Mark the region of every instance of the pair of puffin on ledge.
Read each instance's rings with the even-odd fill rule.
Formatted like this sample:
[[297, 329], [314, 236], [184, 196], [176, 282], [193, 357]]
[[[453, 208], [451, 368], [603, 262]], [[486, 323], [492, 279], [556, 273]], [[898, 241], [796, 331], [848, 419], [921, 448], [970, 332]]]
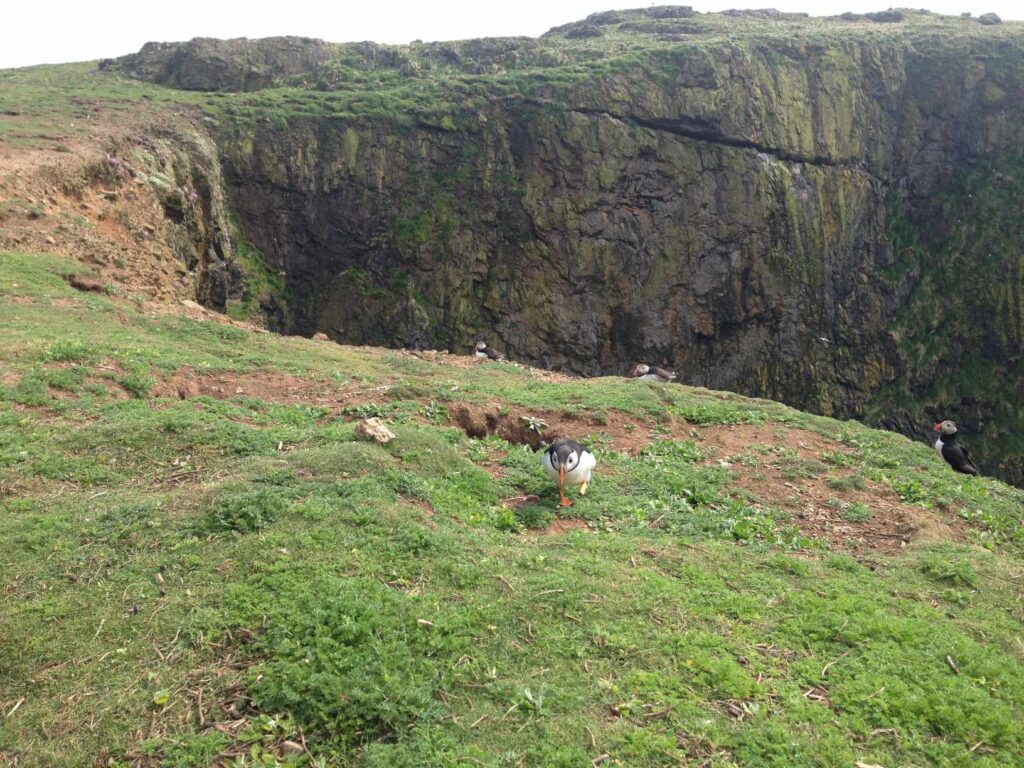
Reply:
[[658, 367], [653, 367], [646, 364], [639, 364], [634, 369], [629, 378], [634, 378], [645, 381], [652, 381], [669, 382], [675, 380], [676, 376], [675, 372]]
[[492, 361], [502, 361], [507, 360], [505, 356], [492, 347], [485, 341], [480, 341], [475, 344], [474, 357], [488, 359]]
[[934, 445], [935, 450], [951, 467], [956, 472], [970, 475], [979, 476], [980, 472], [971, 458], [967, 448], [957, 443], [956, 438], [958, 429], [956, 423], [950, 420], [945, 420], [935, 425], [934, 430], [940, 434]]

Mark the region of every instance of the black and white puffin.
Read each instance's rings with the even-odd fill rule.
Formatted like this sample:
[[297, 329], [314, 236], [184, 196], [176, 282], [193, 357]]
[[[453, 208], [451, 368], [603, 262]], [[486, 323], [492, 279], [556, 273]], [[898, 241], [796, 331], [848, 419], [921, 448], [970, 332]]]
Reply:
[[652, 367], [646, 364], [639, 364], [634, 369], [630, 377], [640, 379], [638, 380], [668, 382], [673, 381], [676, 377], [676, 373], [659, 367]]
[[968, 449], [956, 442], [957, 426], [953, 421], [945, 420], [935, 425], [934, 431], [938, 432], [939, 436], [934, 445], [937, 452], [956, 472], [978, 476], [980, 472], [971, 459]]
[[579, 442], [569, 439], [564, 439], [555, 442], [543, 453], [541, 461], [543, 469], [558, 483], [560, 495], [560, 507], [572, 506], [572, 501], [565, 496], [564, 485], [580, 485], [580, 494], [585, 495], [588, 485], [591, 481], [593, 471], [596, 465], [596, 458]]
[[475, 356], [478, 358], [485, 358], [494, 361], [501, 361], [506, 359], [505, 356], [500, 353], [484, 341], [478, 341], [475, 346]]

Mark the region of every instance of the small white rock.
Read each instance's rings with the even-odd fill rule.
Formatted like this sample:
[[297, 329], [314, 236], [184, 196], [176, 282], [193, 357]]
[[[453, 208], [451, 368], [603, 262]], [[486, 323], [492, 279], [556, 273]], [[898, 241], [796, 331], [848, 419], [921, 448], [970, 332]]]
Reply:
[[360, 422], [355, 431], [356, 436], [361, 439], [370, 440], [383, 444], [385, 444], [396, 438], [395, 433], [388, 429], [379, 418], [373, 417]]

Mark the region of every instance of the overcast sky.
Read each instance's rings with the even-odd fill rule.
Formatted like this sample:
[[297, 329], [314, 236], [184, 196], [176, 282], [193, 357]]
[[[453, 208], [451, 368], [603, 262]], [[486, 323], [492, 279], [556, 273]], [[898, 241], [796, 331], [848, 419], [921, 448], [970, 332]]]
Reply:
[[[158, 3], [151, 0], [54, 0], [38, 5], [30, 0], [9, 0], [0, 14], [0, 68], [86, 60], [116, 56], [136, 51], [147, 41], [177, 41], [199, 36], [222, 37], [260, 37], [285, 34], [318, 37], [334, 42], [370, 40], [388, 43], [406, 43], [416, 38], [426, 41], [514, 35], [538, 36], [553, 26], [580, 19], [591, 13], [616, 8], [633, 8], [670, 3], [636, 0], [424, 0], [401, 2], [280, 0], [227, 3], [216, 0], [178, 0]], [[825, 15], [882, 10], [894, 3], [887, 0], [682, 0], [700, 11], [767, 7]], [[967, 10], [977, 15], [992, 11], [1007, 19], [1024, 19], [1024, 0], [910, 0], [902, 4], [956, 16]]]

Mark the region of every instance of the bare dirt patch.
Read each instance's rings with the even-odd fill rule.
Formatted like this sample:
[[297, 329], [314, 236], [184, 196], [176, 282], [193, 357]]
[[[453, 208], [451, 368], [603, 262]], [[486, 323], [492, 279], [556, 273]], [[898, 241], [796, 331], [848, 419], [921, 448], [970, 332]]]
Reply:
[[142, 125], [120, 113], [116, 119], [80, 123], [84, 132], [50, 147], [12, 146], [0, 142], [0, 206], [4, 203], [0, 236], [0, 249], [37, 253], [53, 253], [76, 258], [97, 272], [100, 286], [113, 285], [127, 293], [165, 301], [194, 294], [190, 275], [175, 255], [169, 243], [148, 233], [159, 232], [164, 215], [151, 189], [139, 179], [117, 191], [108, 190], [91, 178], [92, 169], [104, 161], [110, 143], [146, 130]]
[[[696, 428], [700, 436], [699, 443], [712, 451], [707, 464], [727, 466], [734, 478], [731, 486], [756, 502], [782, 510], [791, 515], [792, 522], [803, 534], [826, 540], [838, 551], [893, 551], [919, 541], [960, 541], [966, 538], [966, 523], [959, 518], [904, 503], [893, 490], [884, 484], [857, 477], [853, 471], [817, 464], [825, 453], [850, 453], [848, 446], [818, 434], [777, 424], [761, 425], [728, 425]], [[777, 447], [792, 452], [784, 458], [771, 453], [751, 453], [751, 446]], [[847, 520], [850, 508], [856, 505], [869, 510], [870, 518], [863, 520]], [[744, 457], [755, 457], [758, 463], [751, 465], [738, 461]], [[829, 485], [829, 479], [843, 481], [837, 486]], [[801, 465], [811, 469], [800, 474]]]
[[778, 446], [794, 449], [802, 459], [820, 459], [821, 454], [829, 452], [849, 452], [848, 446], [813, 432], [793, 428], [775, 422], [762, 425], [748, 424], [688, 426], [688, 429], [695, 430], [700, 445], [712, 447], [717, 455], [726, 456], [749, 451], [752, 445]]
[[202, 396], [224, 399], [239, 397], [250, 397], [261, 401], [288, 404], [298, 401], [310, 403], [322, 403], [330, 401], [335, 390], [330, 384], [281, 373], [257, 372], [239, 374], [231, 373], [201, 375], [190, 369], [181, 369], [153, 387], [153, 396], [186, 399]]
[[105, 284], [101, 281], [84, 275], [76, 274], [71, 274], [62, 276], [70, 286], [80, 291], [87, 292], [103, 293], [106, 292]]
[[531, 529], [524, 530], [524, 535], [534, 537], [539, 536], [558, 535], [562, 535], [574, 530], [591, 530], [586, 521], [579, 518], [566, 518], [554, 520], [543, 528]]

